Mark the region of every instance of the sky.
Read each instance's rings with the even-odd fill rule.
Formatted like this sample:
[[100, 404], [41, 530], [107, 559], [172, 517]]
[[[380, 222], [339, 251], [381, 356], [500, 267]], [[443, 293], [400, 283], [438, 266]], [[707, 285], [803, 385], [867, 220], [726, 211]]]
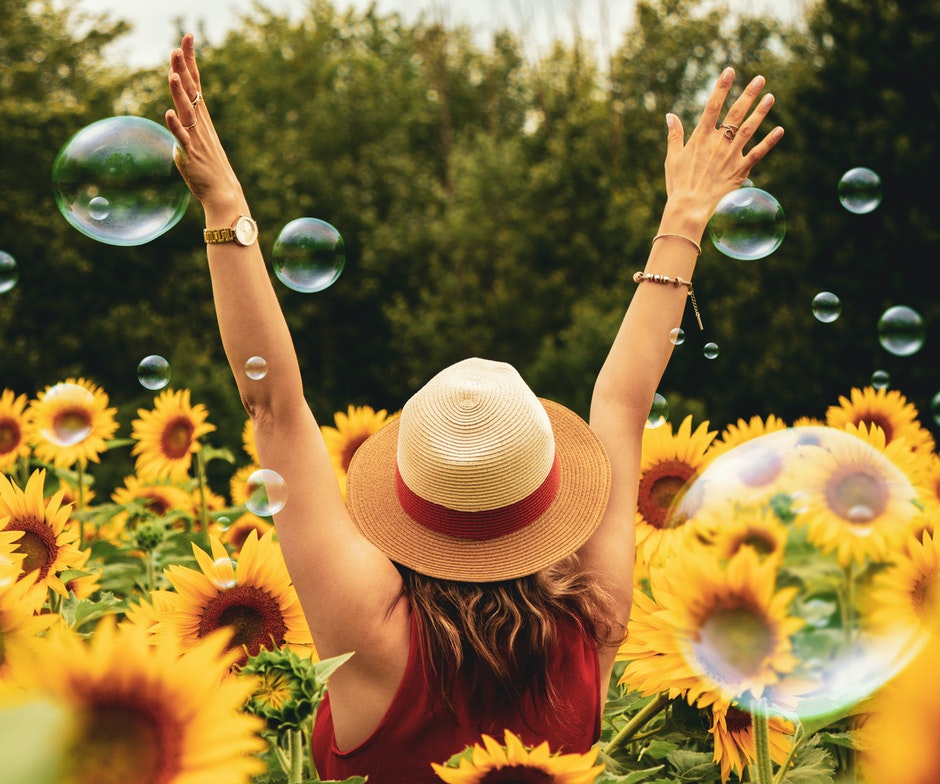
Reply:
[[[423, 12], [450, 25], [466, 24], [478, 34], [482, 46], [487, 42], [492, 31], [502, 28], [531, 31], [526, 40], [544, 45], [559, 38], [565, 39], [576, 26], [587, 37], [596, 42], [602, 55], [615, 49], [622, 33], [632, 20], [634, 0], [376, 0], [375, 5], [381, 15], [398, 11], [406, 21], [415, 21]], [[114, 19], [126, 19], [135, 29], [119, 41], [109, 53], [118, 61], [133, 67], [155, 67], [166, 63], [170, 52], [176, 44], [177, 19], [182, 20], [184, 29], [197, 33], [201, 24], [210, 43], [219, 44], [229, 29], [240, 26], [240, 18], [252, 12], [254, 0], [59, 0], [85, 13], [96, 15], [106, 12]], [[736, 0], [788, 20], [806, 0]], [[308, 0], [263, 0], [262, 4], [276, 13], [298, 18], [308, 6]], [[351, 7], [365, 11], [371, 0], [333, 0], [337, 8]]]

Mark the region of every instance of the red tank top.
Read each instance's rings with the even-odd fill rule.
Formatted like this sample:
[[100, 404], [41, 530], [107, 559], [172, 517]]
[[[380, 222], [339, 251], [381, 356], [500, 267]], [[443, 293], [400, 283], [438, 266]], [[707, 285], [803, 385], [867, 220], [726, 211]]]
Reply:
[[336, 745], [328, 691], [319, 707], [314, 724], [312, 741], [314, 765], [321, 780], [340, 780], [354, 776], [368, 776], [370, 784], [442, 784], [429, 763], [443, 763], [472, 744], [479, 743], [484, 732], [503, 744], [505, 728], [511, 730], [529, 747], [547, 740], [552, 752], [586, 753], [600, 737], [601, 688], [597, 650], [594, 641], [575, 621], [559, 623], [559, 642], [550, 658], [549, 673], [552, 682], [564, 690], [554, 711], [531, 695], [508, 713], [483, 716], [470, 684], [458, 678], [450, 694], [454, 710], [441, 706], [428, 689], [427, 661], [416, 621], [412, 616], [410, 650], [403, 678], [386, 714], [372, 735], [356, 748], [341, 752]]

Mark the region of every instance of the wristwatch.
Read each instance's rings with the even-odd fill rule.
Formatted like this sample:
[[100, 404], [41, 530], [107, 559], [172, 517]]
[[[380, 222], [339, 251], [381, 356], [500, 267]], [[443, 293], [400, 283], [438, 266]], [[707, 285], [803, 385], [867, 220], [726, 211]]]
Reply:
[[230, 227], [215, 229], [204, 228], [204, 241], [208, 244], [228, 243], [233, 241], [242, 246], [248, 246], [255, 242], [258, 236], [258, 227], [256, 221], [246, 215], [239, 215]]

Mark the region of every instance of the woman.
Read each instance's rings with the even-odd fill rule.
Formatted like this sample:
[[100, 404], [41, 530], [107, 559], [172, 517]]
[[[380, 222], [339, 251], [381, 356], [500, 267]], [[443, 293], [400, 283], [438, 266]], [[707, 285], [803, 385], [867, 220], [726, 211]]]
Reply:
[[[752, 108], [765, 83], [755, 78], [719, 121], [735, 73], [724, 69], [689, 140], [677, 116], [667, 114], [666, 203], [646, 266], [593, 390], [589, 425], [563, 406], [538, 399], [511, 366], [473, 357], [443, 370], [414, 395], [397, 418], [361, 446], [350, 466], [345, 503], [316, 421], [304, 398], [298, 361], [250, 220], [249, 203], [221, 145], [204, 99], [191, 34], [172, 55], [169, 85], [174, 107], [166, 113], [166, 124], [179, 142], [178, 169], [204, 209], [209, 267], [222, 342], [253, 427], [261, 464], [284, 476], [290, 499], [274, 520], [285, 558], [321, 657], [356, 652], [332, 677], [314, 729], [314, 761], [323, 779], [365, 775], [376, 784], [435, 782], [430, 762], [443, 762], [487, 732], [498, 737], [509, 728], [531, 746], [546, 739], [553, 751], [585, 753], [598, 738], [604, 695], [630, 611], [634, 549], [633, 527], [642, 435], [651, 404], [672, 349], [668, 333], [680, 324], [705, 226], [721, 196], [738, 187], [784, 132], [778, 127], [745, 152], [774, 101], [768, 93]], [[268, 374], [259, 381], [244, 376], [245, 360], [256, 355], [267, 359]]]

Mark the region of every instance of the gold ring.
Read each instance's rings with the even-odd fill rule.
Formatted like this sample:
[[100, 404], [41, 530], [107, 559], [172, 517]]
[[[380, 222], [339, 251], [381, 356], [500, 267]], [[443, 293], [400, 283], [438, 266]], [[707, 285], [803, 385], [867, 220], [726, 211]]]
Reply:
[[194, 109], [197, 106], [202, 102], [203, 98], [201, 92], [197, 91], [196, 96], [190, 101]]
[[189, 125], [183, 127], [188, 131], [189, 131], [195, 127], [198, 123], [198, 118], [195, 118], [193, 124]]
[[733, 140], [735, 136], [738, 129], [738, 126], [727, 124], [721, 126], [722, 129], [724, 129], [724, 136], [729, 140]]

